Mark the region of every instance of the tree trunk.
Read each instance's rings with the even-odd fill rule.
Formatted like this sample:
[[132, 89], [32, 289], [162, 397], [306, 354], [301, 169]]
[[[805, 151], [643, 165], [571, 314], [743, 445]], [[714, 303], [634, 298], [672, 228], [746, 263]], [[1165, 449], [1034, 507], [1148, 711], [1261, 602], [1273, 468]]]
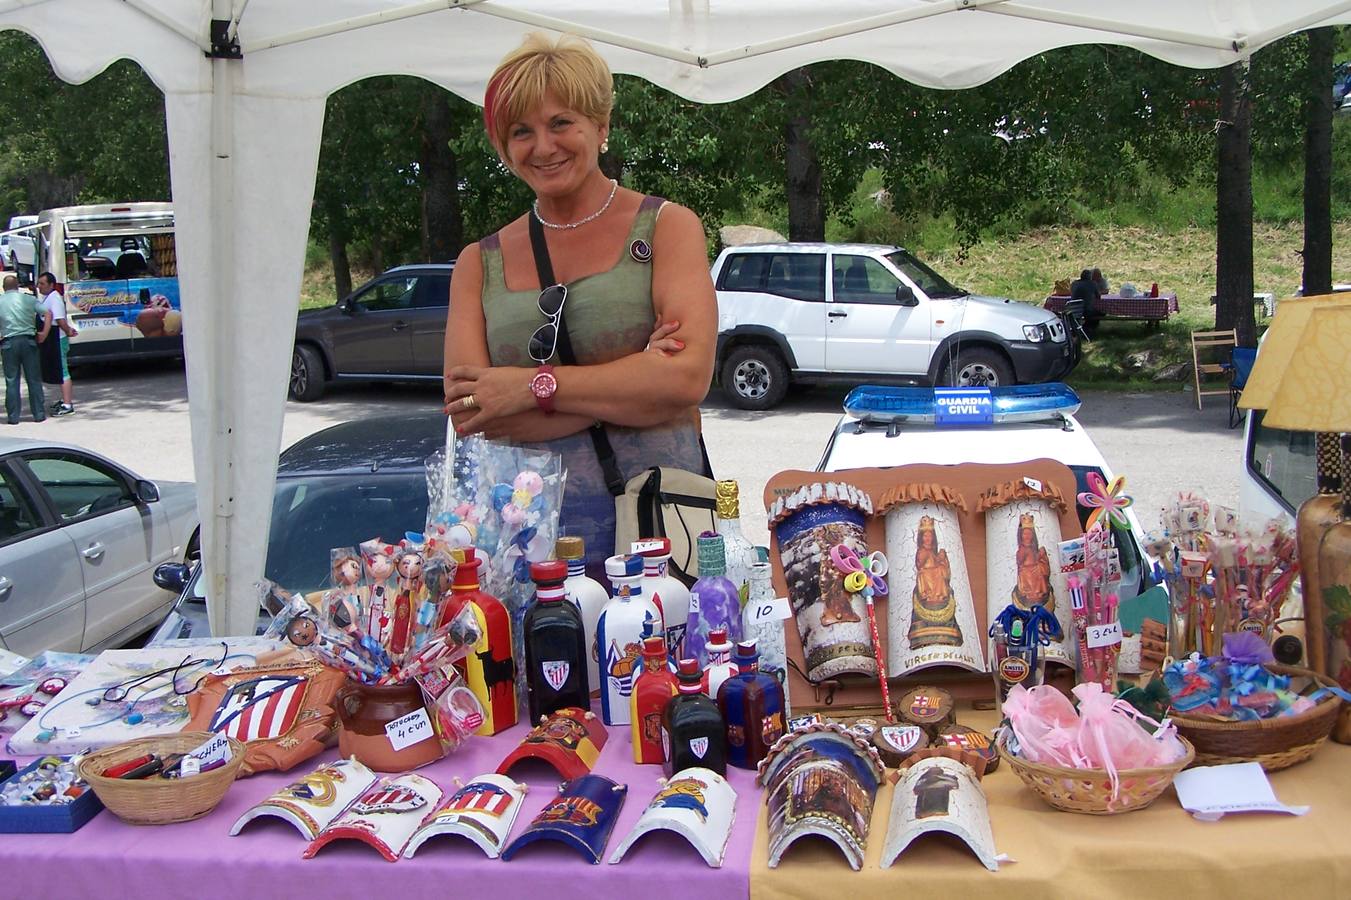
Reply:
[[341, 203], [326, 198], [323, 202], [327, 229], [329, 250], [334, 279], [336, 299], [341, 299], [349, 295], [352, 290], [351, 266], [348, 251], [350, 231], [346, 210]]
[[810, 110], [812, 85], [807, 69], [798, 68], [782, 76], [781, 83], [787, 89], [789, 114], [785, 126], [786, 193], [789, 221], [789, 240], [819, 242], [825, 240], [825, 221], [819, 160], [811, 141], [812, 124]]
[[1221, 70], [1220, 119], [1217, 124], [1217, 175], [1216, 330], [1237, 329], [1238, 346], [1256, 347], [1253, 294], [1252, 195], [1251, 170], [1251, 105], [1249, 64], [1240, 61]]
[[1309, 45], [1305, 109], [1306, 114], [1304, 200], [1303, 292], [1306, 296], [1332, 293], [1332, 238], [1330, 188], [1332, 156], [1332, 128], [1333, 106], [1329, 82], [1333, 64], [1334, 28], [1326, 27], [1307, 31]]
[[458, 185], [457, 159], [450, 145], [453, 135], [452, 118], [447, 95], [440, 87], [428, 84], [424, 96], [421, 158], [423, 201], [423, 244], [425, 259], [432, 262], [448, 262], [453, 260], [463, 247], [463, 226]]

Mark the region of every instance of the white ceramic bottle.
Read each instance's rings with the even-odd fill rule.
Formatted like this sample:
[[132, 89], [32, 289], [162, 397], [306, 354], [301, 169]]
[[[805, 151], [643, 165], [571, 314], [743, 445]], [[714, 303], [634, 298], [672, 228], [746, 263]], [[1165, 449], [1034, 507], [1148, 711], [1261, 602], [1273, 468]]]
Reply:
[[600, 583], [585, 574], [585, 547], [582, 537], [566, 536], [558, 538], [555, 547], [555, 555], [557, 559], [565, 561], [568, 567], [568, 577], [564, 583], [567, 598], [577, 605], [582, 615], [587, 650], [589, 683], [592, 688], [593, 696], [598, 694], [602, 684], [595, 649], [596, 627], [602, 610], [609, 599], [609, 591]]
[[748, 597], [751, 567], [760, 561], [758, 552], [742, 532], [740, 520], [738, 483], [732, 479], [716, 482], [715, 495], [715, 511], [716, 531], [724, 538], [725, 575], [737, 589], [743, 608]]
[[673, 662], [683, 656], [683, 640], [689, 613], [690, 591], [681, 581], [668, 573], [667, 566], [671, 554], [670, 539], [663, 537], [634, 541], [630, 550], [643, 558], [644, 571], [643, 592], [661, 609], [666, 630], [665, 635], [670, 658]]
[[642, 646], [645, 638], [660, 634], [663, 629], [661, 612], [643, 592], [643, 567], [641, 558], [635, 555], [617, 555], [606, 559], [606, 574], [612, 585], [612, 596], [601, 612], [596, 631], [596, 642], [602, 679], [601, 686], [602, 718], [606, 725], [628, 725], [631, 720], [630, 698], [635, 680], [641, 669]]
[[759, 654], [759, 671], [773, 676], [783, 686], [785, 709], [785, 715], [788, 715], [787, 655], [786, 650], [785, 619], [756, 619], [756, 610], [772, 605], [775, 595], [771, 579], [771, 567], [769, 563], [756, 563], [751, 569], [749, 600], [743, 610], [743, 639], [755, 641]]

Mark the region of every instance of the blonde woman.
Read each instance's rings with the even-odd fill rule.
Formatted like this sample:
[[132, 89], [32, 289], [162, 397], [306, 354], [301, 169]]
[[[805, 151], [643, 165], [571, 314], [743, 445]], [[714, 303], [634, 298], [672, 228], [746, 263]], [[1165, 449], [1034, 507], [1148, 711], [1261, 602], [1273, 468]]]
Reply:
[[[613, 95], [610, 69], [588, 44], [576, 38], [530, 35], [495, 70], [485, 94], [484, 126], [503, 163], [535, 192], [531, 210], [460, 254], [452, 282], [445, 345], [445, 405], [459, 433], [545, 446], [562, 454], [568, 475], [560, 527], [585, 539], [588, 566], [595, 573], [614, 549], [614, 508], [588, 428], [601, 422], [625, 480], [656, 464], [703, 472], [706, 467], [699, 438], [698, 406], [711, 384], [717, 315], [703, 228], [696, 215], [684, 207], [622, 188], [599, 170], [599, 155], [607, 148]], [[540, 284], [529, 231], [531, 217], [542, 227], [556, 284]], [[561, 315], [577, 365], [562, 365], [558, 347]]]

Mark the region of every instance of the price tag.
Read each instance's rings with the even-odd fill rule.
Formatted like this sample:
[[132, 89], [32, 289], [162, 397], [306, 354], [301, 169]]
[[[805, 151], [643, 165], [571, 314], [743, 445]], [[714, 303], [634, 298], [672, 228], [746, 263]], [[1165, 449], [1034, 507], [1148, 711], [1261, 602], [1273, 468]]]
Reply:
[[1022, 480], [1024, 484], [1034, 491], [1041, 492], [1043, 489], [1043, 485], [1041, 481], [1030, 477], [1024, 477]]
[[434, 737], [433, 727], [424, 707], [416, 710], [390, 722], [384, 727], [395, 752], [401, 750], [409, 746]]
[[231, 755], [228, 739], [223, 735], [218, 734], [188, 753], [187, 757], [195, 760], [204, 767], [214, 762], [228, 760]]
[[663, 548], [663, 543], [658, 540], [640, 540], [631, 543], [631, 554], [640, 554], [648, 552], [661, 551]]
[[789, 618], [792, 614], [788, 599], [783, 596], [748, 604], [745, 613], [747, 624], [752, 626], [779, 621]]
[[688, 609], [690, 613], [698, 613], [700, 609], [699, 597], [697, 593], [691, 591], [689, 605]]
[[1101, 625], [1088, 625], [1087, 630], [1087, 644], [1089, 648], [1098, 648], [1116, 645], [1122, 643], [1122, 631], [1120, 622], [1114, 622]]

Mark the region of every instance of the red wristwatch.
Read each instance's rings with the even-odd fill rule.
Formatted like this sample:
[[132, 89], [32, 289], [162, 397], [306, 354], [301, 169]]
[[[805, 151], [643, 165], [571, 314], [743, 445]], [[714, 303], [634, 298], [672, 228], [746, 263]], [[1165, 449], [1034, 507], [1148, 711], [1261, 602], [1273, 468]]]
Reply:
[[555, 410], [553, 399], [557, 389], [557, 382], [551, 365], [541, 365], [529, 385], [540, 409], [547, 414], [553, 414]]

